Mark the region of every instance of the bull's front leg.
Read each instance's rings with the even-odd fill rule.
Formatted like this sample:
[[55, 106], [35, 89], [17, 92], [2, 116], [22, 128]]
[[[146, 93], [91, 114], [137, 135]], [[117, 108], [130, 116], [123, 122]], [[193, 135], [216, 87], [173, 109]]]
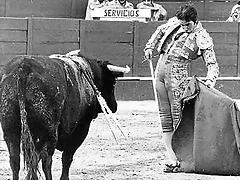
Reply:
[[69, 171], [71, 164], [73, 160], [73, 156], [76, 151], [81, 144], [82, 144], [85, 139], [87, 135], [89, 130], [90, 121], [86, 121], [89, 122], [89, 123], [78, 125], [78, 126], [75, 130], [75, 131], [69, 139], [67, 140], [65, 148], [62, 155], [62, 174], [60, 180], [69, 180]]
[[74, 152], [66, 151], [64, 151], [62, 155], [62, 174], [60, 180], [69, 180], [69, 171], [71, 164], [73, 160], [73, 158]]

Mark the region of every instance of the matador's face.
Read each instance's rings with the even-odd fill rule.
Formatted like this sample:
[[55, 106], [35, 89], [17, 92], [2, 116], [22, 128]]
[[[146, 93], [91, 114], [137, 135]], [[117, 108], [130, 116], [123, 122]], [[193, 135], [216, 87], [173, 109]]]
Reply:
[[192, 32], [196, 26], [196, 25], [197, 24], [192, 21], [187, 21], [181, 20], [180, 23], [181, 27], [187, 32]]

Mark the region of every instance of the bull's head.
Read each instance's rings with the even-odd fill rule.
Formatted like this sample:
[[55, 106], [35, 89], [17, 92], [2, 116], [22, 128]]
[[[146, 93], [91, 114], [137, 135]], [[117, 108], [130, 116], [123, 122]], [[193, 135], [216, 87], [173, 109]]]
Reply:
[[[105, 100], [108, 106], [111, 110], [112, 112], [116, 112], [117, 108], [117, 103], [115, 97], [115, 93], [114, 93], [116, 81], [117, 77], [123, 77], [124, 73], [128, 73], [131, 69], [127, 66], [125, 67], [121, 67], [110, 64], [108, 61], [100, 61], [92, 59], [90, 59], [84, 56], [79, 52], [75, 52], [70, 55], [78, 53], [77, 54], [78, 56], [83, 58], [87, 61], [88, 61], [91, 67], [94, 77], [94, 82], [96, 86]], [[98, 112], [101, 112], [101, 108], [99, 105]]]
[[115, 97], [115, 90], [116, 78], [119, 77], [123, 77], [124, 73], [128, 73], [130, 70], [130, 68], [128, 66], [124, 67], [115, 66], [107, 62], [103, 62], [101, 66], [102, 70], [102, 79], [101, 83], [100, 88], [101, 93], [107, 103], [107, 104], [112, 111], [112, 112], [116, 112], [117, 110], [117, 103]]

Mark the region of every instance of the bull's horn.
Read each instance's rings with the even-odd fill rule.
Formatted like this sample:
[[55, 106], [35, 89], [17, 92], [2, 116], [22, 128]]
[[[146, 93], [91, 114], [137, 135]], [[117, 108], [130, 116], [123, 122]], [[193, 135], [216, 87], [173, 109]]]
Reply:
[[72, 56], [77, 56], [79, 54], [80, 50], [79, 48], [78, 50], [74, 50], [67, 53], [66, 55], [67, 57]]
[[111, 65], [107, 65], [108, 69], [111, 71], [118, 72], [129, 73], [130, 71], [130, 67], [126, 65], [125, 69], [124, 67], [122, 67]]

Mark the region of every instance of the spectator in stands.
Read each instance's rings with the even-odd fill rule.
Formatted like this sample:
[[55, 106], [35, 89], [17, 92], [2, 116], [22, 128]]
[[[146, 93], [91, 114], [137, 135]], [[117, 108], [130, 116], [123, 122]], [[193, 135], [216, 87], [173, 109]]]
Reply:
[[108, 0], [89, 0], [88, 3], [86, 13], [85, 20], [92, 20], [93, 18], [91, 16], [91, 11], [95, 8], [100, 8], [105, 7], [108, 2]]
[[167, 23], [159, 26], [148, 41], [144, 49], [146, 59], [152, 59], [154, 49], [156, 48], [160, 54], [160, 56], [155, 71], [155, 78], [156, 88], [159, 100], [159, 115], [160, 115], [163, 132], [163, 136], [162, 137], [168, 153], [168, 161], [165, 163], [164, 172], [177, 172], [181, 170], [179, 162], [172, 147], [172, 137], [181, 119], [181, 98], [188, 83], [188, 65], [194, 60], [201, 56], [205, 62], [207, 69], [207, 74], [205, 84], [209, 87], [214, 87], [217, 78], [219, 74], [219, 69], [215, 54], [213, 47], [214, 45], [212, 39], [207, 31], [202, 26], [201, 22], [198, 20], [197, 11], [194, 5], [190, 4], [187, 4], [180, 7], [173, 18], [169, 19]]
[[226, 21], [229, 22], [240, 22], [240, 1], [237, 1], [239, 2], [235, 5], [234, 5], [232, 9], [229, 17]]
[[159, 21], [166, 20], [167, 16], [167, 12], [161, 5], [154, 3], [153, 4], [153, 0], [143, 0], [141, 3], [137, 4], [137, 9], [151, 9], [153, 12], [153, 16], [151, 20], [152, 21]]
[[108, 8], [121, 9], [134, 9], [134, 8], [133, 4], [125, 0], [111, 0], [113, 1], [109, 1], [107, 5]]

